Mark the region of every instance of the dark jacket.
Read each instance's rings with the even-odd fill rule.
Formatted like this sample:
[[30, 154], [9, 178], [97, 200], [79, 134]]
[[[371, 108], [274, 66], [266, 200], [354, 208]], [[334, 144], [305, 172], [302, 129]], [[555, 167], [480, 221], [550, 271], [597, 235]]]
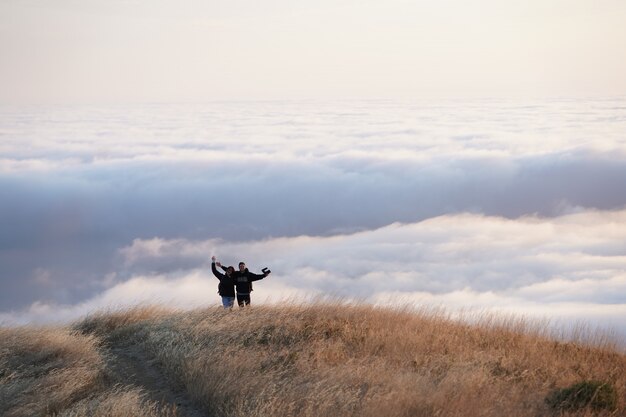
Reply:
[[216, 278], [218, 278], [220, 282], [218, 286], [218, 291], [219, 295], [226, 297], [235, 297], [235, 281], [232, 275], [230, 276], [223, 274], [217, 270], [215, 262], [212, 262], [212, 271]]
[[235, 282], [237, 294], [242, 295], [248, 295], [252, 290], [252, 282], [265, 278], [268, 274], [262, 274], [262, 275], [251, 273], [247, 268], [243, 271], [235, 271], [232, 275]]

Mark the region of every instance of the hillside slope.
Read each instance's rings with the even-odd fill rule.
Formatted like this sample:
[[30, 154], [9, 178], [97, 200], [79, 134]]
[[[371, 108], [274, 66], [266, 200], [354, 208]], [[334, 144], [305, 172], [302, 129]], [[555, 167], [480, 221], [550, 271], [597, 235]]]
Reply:
[[[151, 306], [90, 316], [68, 327], [0, 328], [0, 415], [7, 416], [440, 416], [626, 416], [626, 357], [607, 342], [588, 344], [558, 342], [519, 320], [498, 320], [489, 316], [472, 325], [452, 321], [442, 312], [381, 309], [365, 305], [321, 304], [304, 306], [254, 307], [236, 312], [213, 308], [180, 313]], [[593, 388], [589, 401], [572, 401], [563, 390], [579, 382]], [[584, 390], [576, 388], [580, 398]]]

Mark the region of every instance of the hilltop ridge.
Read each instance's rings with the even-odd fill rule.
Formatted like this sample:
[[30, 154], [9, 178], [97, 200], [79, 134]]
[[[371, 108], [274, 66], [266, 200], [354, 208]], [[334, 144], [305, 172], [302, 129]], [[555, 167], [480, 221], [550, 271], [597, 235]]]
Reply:
[[[211, 308], [182, 312], [151, 306], [94, 314], [66, 327], [38, 327], [0, 328], [0, 414], [7, 417], [24, 416], [305, 416], [610, 416], [626, 415], [626, 355], [608, 342], [578, 343], [559, 341], [521, 319], [504, 319], [487, 315], [473, 325], [452, 320], [442, 311], [380, 308], [367, 305], [336, 303], [320, 303], [303, 305], [257, 306], [234, 312]], [[575, 404], [561, 395], [576, 384], [596, 384], [590, 401]]]

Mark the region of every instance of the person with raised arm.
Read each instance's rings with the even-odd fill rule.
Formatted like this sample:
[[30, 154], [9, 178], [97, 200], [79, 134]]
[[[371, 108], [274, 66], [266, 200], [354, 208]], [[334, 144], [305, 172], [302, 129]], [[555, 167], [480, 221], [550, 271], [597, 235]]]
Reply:
[[[215, 277], [220, 281], [218, 285], [218, 293], [222, 299], [222, 304], [225, 309], [232, 309], [234, 305], [234, 301], [236, 296], [235, 291], [235, 282], [233, 274], [235, 272], [234, 267], [231, 266], [224, 268], [220, 262], [216, 262], [216, 257], [212, 255], [212, 271]], [[216, 266], [224, 269], [225, 273], [223, 274], [217, 270]]]

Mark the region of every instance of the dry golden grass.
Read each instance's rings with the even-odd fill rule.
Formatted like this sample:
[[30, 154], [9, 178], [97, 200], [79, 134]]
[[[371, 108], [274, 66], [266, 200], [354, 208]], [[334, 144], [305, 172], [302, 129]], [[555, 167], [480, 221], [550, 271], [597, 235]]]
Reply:
[[176, 413], [174, 409], [161, 406], [152, 401], [147, 401], [143, 392], [136, 388], [116, 387], [94, 398], [82, 401], [56, 415], [58, 417], [133, 417], [137, 416], [146, 417], [175, 417]]
[[[202, 414], [214, 416], [485, 416], [555, 416], [544, 400], [555, 389], [588, 380], [604, 381], [613, 385], [618, 393], [617, 410], [606, 411], [589, 409], [559, 412], [561, 416], [626, 416], [626, 356], [607, 340], [588, 334], [586, 343], [557, 341], [545, 327], [530, 324], [520, 319], [483, 315], [469, 324], [451, 319], [442, 311], [378, 308], [373, 306], [338, 303], [320, 303], [311, 305], [251, 308], [230, 311], [214, 308], [179, 313], [151, 307], [94, 315], [75, 324], [71, 329], [3, 329], [0, 335], [2, 380], [15, 385], [11, 392], [2, 387], [1, 394], [22, 398], [3, 410], [15, 410], [12, 415], [41, 415], [58, 413], [62, 415], [172, 415], [175, 410], [146, 400], [137, 389], [124, 391], [103, 388], [98, 382], [107, 371], [107, 362], [101, 358], [113, 349], [141, 349], [148, 358], [153, 358], [170, 386], [185, 392]], [[43, 376], [28, 377], [27, 369], [51, 368], [59, 370], [46, 375], [64, 372], [75, 376], [71, 385], [51, 387]], [[57, 356], [35, 353], [35, 345], [44, 350], [45, 340], [55, 340]], [[44, 404], [36, 392], [43, 386], [58, 400]], [[23, 405], [37, 411], [30, 414], [19, 414]]]
[[97, 350], [94, 337], [90, 336], [71, 334], [68, 329], [56, 328], [23, 328], [11, 329], [1, 328], [0, 336], [0, 415], [11, 416], [52, 414], [87, 396], [98, 385], [103, 369], [103, 362]]
[[21, 327], [17, 328], [0, 328], [0, 415], [4, 417], [61, 416], [130, 416], [151, 417], [175, 415], [170, 411], [144, 399], [144, 394], [138, 389], [112, 385], [112, 378], [107, 371], [105, 359], [99, 349], [99, 339], [92, 335], [83, 335], [67, 328], [53, 327]]

